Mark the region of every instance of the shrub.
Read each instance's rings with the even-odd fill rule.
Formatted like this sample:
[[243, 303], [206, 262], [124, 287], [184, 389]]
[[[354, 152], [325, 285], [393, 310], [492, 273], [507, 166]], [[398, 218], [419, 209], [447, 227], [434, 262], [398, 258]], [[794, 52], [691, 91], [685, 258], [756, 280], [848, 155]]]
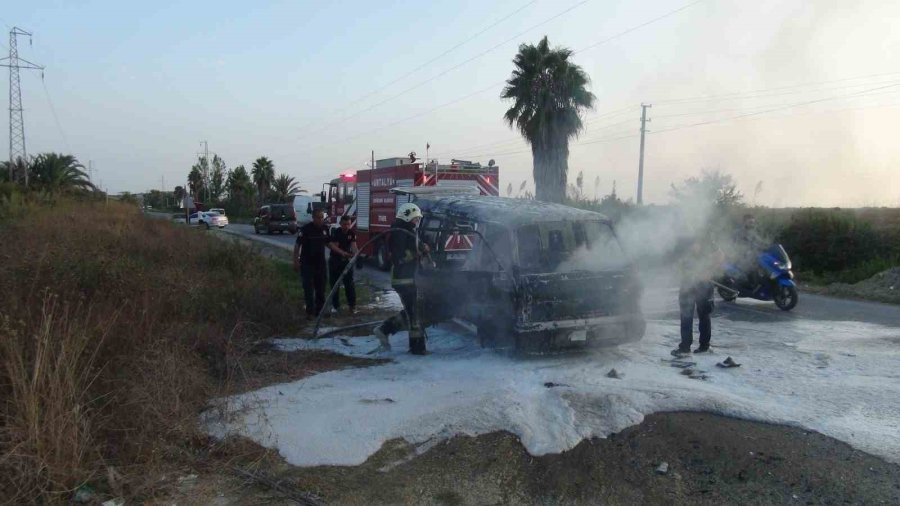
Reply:
[[[0, 225], [0, 234], [9, 239], [0, 244], [0, 422], [0, 488], [9, 502], [63, 502], [80, 483], [104, 480], [110, 465], [134, 477], [156, 462], [169, 460], [198, 436], [196, 418], [208, 398], [235, 376], [235, 355], [255, 338], [300, 327], [298, 294], [288, 288], [273, 265], [245, 247], [209, 237], [195, 229], [173, 226], [166, 220], [143, 219], [131, 205], [63, 202], [53, 206], [12, 205], [14, 219]], [[127, 495], [139, 495], [137, 481], [132, 480]]]
[[812, 272], [816, 274], [841, 271], [859, 266], [890, 254], [889, 245], [884, 237], [875, 232], [870, 224], [857, 218], [854, 214], [840, 210], [808, 209], [795, 213], [790, 222], [779, 234], [779, 239], [791, 256], [798, 270]]

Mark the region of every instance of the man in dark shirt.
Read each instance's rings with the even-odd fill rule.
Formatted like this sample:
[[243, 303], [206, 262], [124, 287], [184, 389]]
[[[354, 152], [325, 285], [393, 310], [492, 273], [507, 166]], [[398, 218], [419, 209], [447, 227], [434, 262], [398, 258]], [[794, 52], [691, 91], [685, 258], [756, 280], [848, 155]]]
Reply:
[[[350, 216], [345, 215], [340, 218], [340, 228], [332, 230], [328, 246], [330, 250], [329, 263], [329, 274], [332, 290], [341, 274], [347, 266], [351, 258], [358, 252], [355, 232], [351, 229], [352, 221]], [[343, 278], [343, 283], [349, 309], [352, 314], [356, 314], [356, 294], [352, 267]], [[332, 304], [335, 312], [339, 311], [340, 305], [340, 288], [333, 293]]]
[[320, 313], [325, 304], [326, 270], [325, 249], [329, 239], [328, 230], [324, 222], [324, 212], [321, 208], [313, 212], [313, 221], [305, 225], [299, 229], [294, 248], [294, 270], [300, 273], [305, 300], [307, 320], [311, 320]]

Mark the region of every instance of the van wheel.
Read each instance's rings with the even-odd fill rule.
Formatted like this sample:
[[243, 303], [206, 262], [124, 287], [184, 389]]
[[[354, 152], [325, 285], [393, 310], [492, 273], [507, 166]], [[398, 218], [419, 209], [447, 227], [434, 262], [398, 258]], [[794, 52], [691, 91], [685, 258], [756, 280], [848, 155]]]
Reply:
[[390, 269], [389, 254], [387, 249], [387, 245], [385, 241], [380, 241], [376, 247], [376, 252], [375, 256], [376, 264], [378, 268], [384, 271], [388, 271]]
[[477, 337], [482, 348], [494, 348], [510, 346], [517, 347], [517, 343], [511, 327], [504, 322], [493, 320], [483, 320], [477, 326]]

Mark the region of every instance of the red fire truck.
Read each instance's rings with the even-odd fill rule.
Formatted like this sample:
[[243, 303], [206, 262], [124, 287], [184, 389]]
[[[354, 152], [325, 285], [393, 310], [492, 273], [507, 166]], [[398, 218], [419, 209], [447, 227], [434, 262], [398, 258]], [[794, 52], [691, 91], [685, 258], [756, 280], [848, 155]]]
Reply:
[[[390, 190], [394, 188], [424, 186], [477, 188], [484, 195], [499, 195], [499, 167], [491, 161], [488, 165], [453, 159], [449, 165], [442, 165], [435, 162], [428, 164], [418, 163], [406, 158], [391, 158], [376, 161], [374, 169], [345, 172], [328, 184], [326, 210], [331, 226], [337, 226], [340, 217], [346, 214], [352, 216], [357, 232], [357, 240], [360, 248], [378, 233], [388, 230], [395, 218], [398, 205], [412, 200], [409, 195], [394, 194]], [[375, 259], [380, 268], [388, 269], [389, 257], [385, 241], [376, 241], [362, 249], [362, 255]]]

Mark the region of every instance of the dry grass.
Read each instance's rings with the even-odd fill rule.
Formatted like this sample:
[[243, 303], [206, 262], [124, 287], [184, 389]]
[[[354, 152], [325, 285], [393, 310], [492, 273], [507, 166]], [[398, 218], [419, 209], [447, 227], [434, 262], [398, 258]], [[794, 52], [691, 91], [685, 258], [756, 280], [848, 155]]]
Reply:
[[225, 392], [239, 370], [238, 359], [259, 338], [298, 327], [299, 302], [271, 264], [244, 247], [205, 237], [202, 231], [175, 227], [164, 221], [145, 220], [129, 206], [69, 202], [47, 207], [16, 208], [15, 219], [0, 223], [0, 231], [5, 239], [0, 246], [0, 437], [0, 503], [66, 502], [75, 488], [87, 483], [96, 489], [138, 498], [145, 492], [139, 478], [155, 466], [164, 464], [204, 437], [197, 433], [196, 417], [211, 395]]

